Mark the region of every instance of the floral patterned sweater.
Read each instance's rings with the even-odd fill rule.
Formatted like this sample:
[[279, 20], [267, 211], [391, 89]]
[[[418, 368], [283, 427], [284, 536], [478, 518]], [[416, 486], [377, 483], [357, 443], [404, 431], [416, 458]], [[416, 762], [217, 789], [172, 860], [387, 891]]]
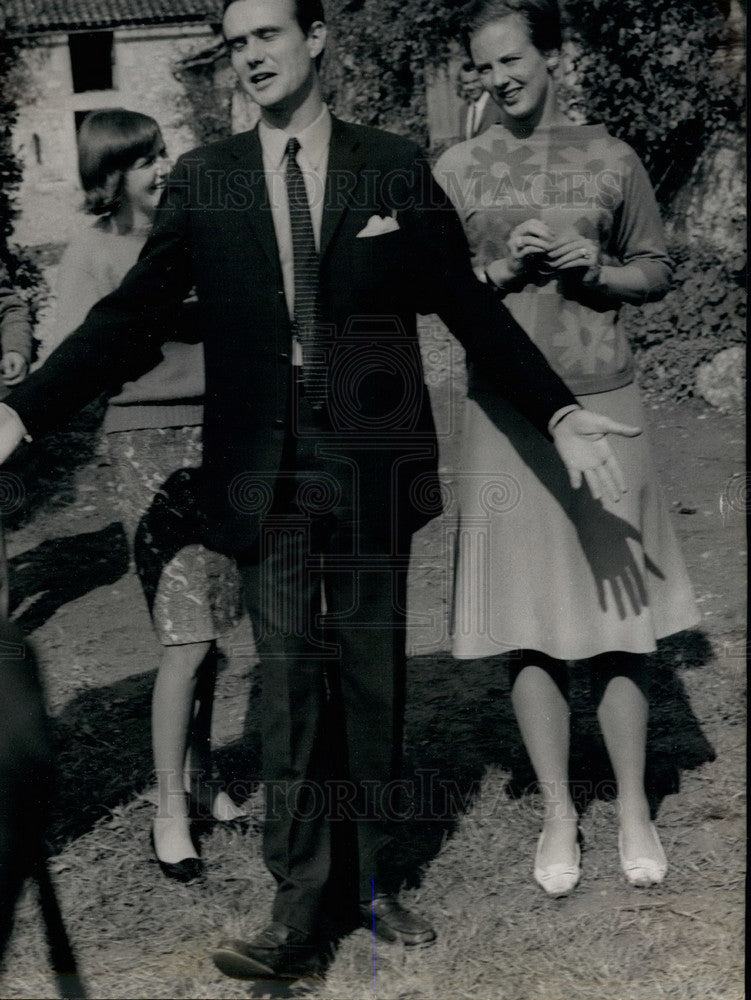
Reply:
[[[537, 217], [559, 235], [574, 230], [601, 245], [604, 263], [638, 265], [644, 276], [648, 297], [658, 297], [668, 288], [671, 272], [658, 207], [645, 169], [631, 147], [609, 135], [602, 125], [565, 125], [538, 127], [531, 136], [519, 140], [499, 124], [479, 136], [450, 148], [438, 161], [434, 173], [462, 218], [476, 268], [483, 269], [493, 260], [507, 256], [507, 240], [512, 230], [524, 220]], [[619, 303], [602, 292], [586, 289], [577, 281], [534, 272], [505, 293], [504, 303], [574, 394], [580, 395], [608, 391], [630, 384], [634, 378], [633, 356], [619, 320]], [[484, 389], [481, 372], [470, 371], [470, 385], [475, 391]]]

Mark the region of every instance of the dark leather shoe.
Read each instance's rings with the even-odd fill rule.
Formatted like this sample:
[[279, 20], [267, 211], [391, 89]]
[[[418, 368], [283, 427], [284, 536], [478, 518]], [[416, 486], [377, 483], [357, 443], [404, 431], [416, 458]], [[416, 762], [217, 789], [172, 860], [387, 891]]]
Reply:
[[236, 939], [222, 941], [212, 956], [215, 966], [224, 974], [235, 978], [258, 979], [271, 979], [293, 981], [302, 978], [322, 976], [324, 969], [321, 951], [311, 938], [294, 929], [280, 923], [272, 922], [248, 942]]
[[373, 930], [378, 937], [389, 942], [400, 942], [406, 946], [428, 945], [434, 942], [436, 937], [435, 931], [425, 919], [401, 906], [395, 897], [384, 893], [376, 895], [374, 900], [360, 903], [360, 910], [363, 926]]
[[186, 858], [175, 863], [164, 862], [157, 855], [153, 829], [150, 836], [152, 850], [162, 872], [166, 877], [185, 884], [189, 884], [202, 881], [204, 876], [204, 867], [201, 859], [194, 857]]

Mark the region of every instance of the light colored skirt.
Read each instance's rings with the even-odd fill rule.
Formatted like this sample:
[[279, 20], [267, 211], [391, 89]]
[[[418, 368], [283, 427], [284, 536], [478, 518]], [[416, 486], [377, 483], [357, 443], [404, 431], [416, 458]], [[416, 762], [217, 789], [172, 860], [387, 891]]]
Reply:
[[[657, 640], [695, 625], [700, 621], [691, 586], [654, 470], [646, 434], [631, 439], [613, 436], [608, 439], [624, 472], [628, 491], [618, 503], [594, 501], [586, 485], [575, 491], [552, 443], [502, 399], [496, 397], [490, 403], [467, 400], [461, 464], [456, 483], [459, 511], [453, 615], [453, 654], [458, 658], [477, 658], [525, 648], [564, 660], [585, 659], [607, 651], [654, 652]], [[624, 423], [645, 426], [637, 386], [632, 386], [580, 398], [582, 405]]]
[[196, 476], [202, 460], [202, 430], [200, 426], [119, 431], [107, 434], [110, 455], [116, 477], [116, 489], [121, 518], [130, 545], [137, 574], [142, 585], [157, 636], [163, 645], [176, 645], [213, 640], [232, 629], [241, 617], [241, 596], [239, 572], [233, 559], [209, 549], [197, 540], [200, 536]]

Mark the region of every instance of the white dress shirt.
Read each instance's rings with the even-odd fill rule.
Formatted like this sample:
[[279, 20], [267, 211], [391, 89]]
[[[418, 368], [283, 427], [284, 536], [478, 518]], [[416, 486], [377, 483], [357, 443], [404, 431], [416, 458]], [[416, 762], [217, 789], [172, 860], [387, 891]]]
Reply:
[[472, 139], [478, 132], [484, 111], [490, 96], [489, 91], [483, 91], [482, 95], [474, 102], [470, 105], [468, 109], [466, 129], [466, 139]]

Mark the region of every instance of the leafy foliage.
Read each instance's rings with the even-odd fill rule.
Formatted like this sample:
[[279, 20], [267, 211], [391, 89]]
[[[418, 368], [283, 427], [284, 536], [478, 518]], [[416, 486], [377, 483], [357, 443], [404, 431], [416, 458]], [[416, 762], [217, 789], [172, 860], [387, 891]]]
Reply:
[[13, 41], [0, 30], [0, 254], [5, 258], [9, 254], [8, 241], [13, 231], [12, 219], [14, 214], [13, 195], [20, 183], [22, 177], [21, 166], [12, 149], [12, 133], [17, 117], [16, 103], [8, 82], [17, 54], [17, 48]]
[[587, 118], [604, 123], [612, 133], [630, 143], [643, 161], [664, 205], [678, 186], [688, 178], [692, 165], [711, 134], [739, 116], [742, 97], [740, 81], [729, 76], [722, 59], [713, 58], [725, 39], [725, 10], [714, 0], [584, 0], [567, 0], [565, 11], [574, 35], [582, 47], [576, 64], [582, 80]]
[[444, 62], [449, 53], [451, 42], [458, 36], [463, 0], [414, 0], [407, 5], [401, 0], [351, 0], [331, 11], [330, 26], [333, 35], [330, 54], [324, 64], [324, 79], [334, 107], [344, 116], [363, 123], [387, 127], [425, 141], [427, 137], [427, 118], [425, 100], [425, 79], [426, 67]]
[[6, 265], [16, 287], [22, 290], [33, 311], [37, 307], [39, 295], [44, 292], [44, 284], [39, 270], [31, 256], [10, 243], [13, 232], [13, 220], [16, 211], [14, 200], [22, 178], [22, 166], [14, 152], [12, 144], [12, 136], [17, 117], [17, 105], [13, 74], [18, 56], [18, 42], [3, 31], [3, 18], [0, 10], [0, 257]]
[[180, 122], [190, 126], [198, 143], [203, 144], [227, 137], [230, 133], [230, 90], [221, 84], [217, 67], [227, 61], [223, 44], [218, 43], [204, 51], [182, 59], [173, 68], [173, 74], [186, 90], [182, 103]]
[[745, 259], [725, 260], [712, 245], [681, 242], [673, 244], [669, 249], [676, 266], [672, 288], [663, 300], [636, 308], [624, 306], [623, 316], [637, 359], [642, 387], [649, 393], [680, 399], [691, 396], [695, 385], [697, 365], [712, 359], [720, 350], [745, 341], [746, 307], [745, 281], [746, 275]]

